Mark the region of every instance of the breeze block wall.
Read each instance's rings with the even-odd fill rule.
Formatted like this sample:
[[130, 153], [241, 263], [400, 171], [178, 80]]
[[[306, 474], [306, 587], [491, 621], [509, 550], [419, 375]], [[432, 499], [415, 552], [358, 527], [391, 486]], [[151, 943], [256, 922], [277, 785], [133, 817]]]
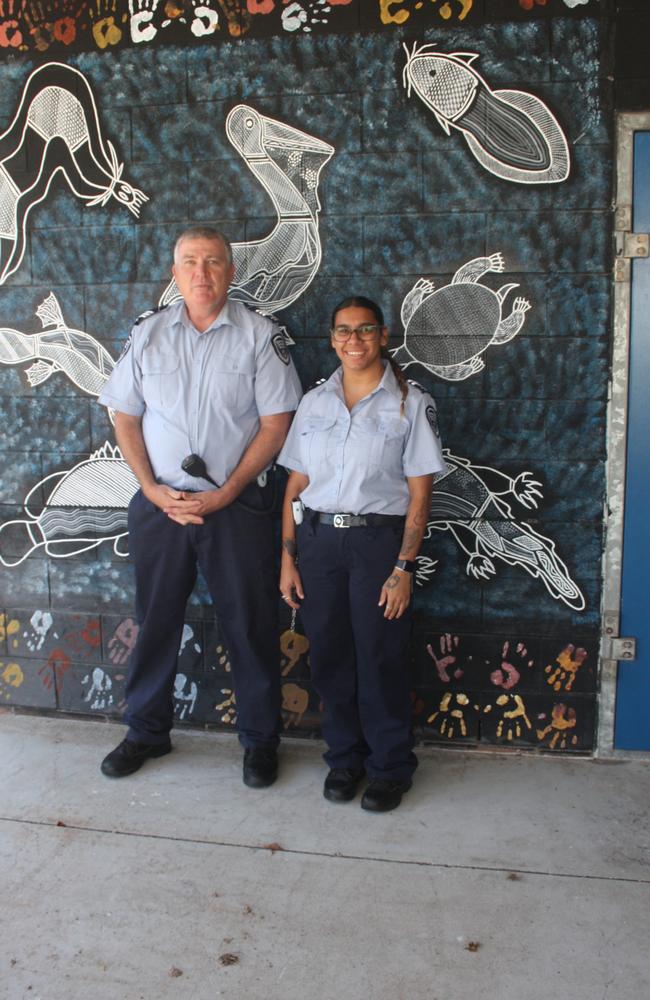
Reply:
[[[612, 165], [611, 19], [607, 4], [505, 0], [498, 2], [209, 2], [204, 5], [112, 2], [106, 6], [23, 4], [0, 24], [0, 250], [0, 449], [1, 705], [115, 718], [122, 707], [126, 663], [137, 634], [125, 510], [134, 485], [97, 396], [137, 316], [158, 303], [168, 283], [173, 240], [187, 223], [216, 223], [239, 247], [238, 287], [285, 325], [305, 388], [335, 368], [327, 334], [331, 307], [353, 291], [381, 302], [406, 373], [434, 395], [449, 468], [435, 486], [428, 535], [420, 559], [411, 657], [414, 720], [420, 740], [448, 744], [500, 744], [564, 752], [589, 752], [595, 739], [610, 301]], [[227, 728], [237, 722], [228, 658], [206, 591], [199, 582], [188, 608], [175, 695], [178, 724]], [[318, 735], [318, 699], [309, 682], [309, 643], [280, 609], [286, 732]], [[300, 252], [288, 238], [288, 203], [304, 202]], [[260, 129], [264, 167], [250, 153], [244, 130]]]

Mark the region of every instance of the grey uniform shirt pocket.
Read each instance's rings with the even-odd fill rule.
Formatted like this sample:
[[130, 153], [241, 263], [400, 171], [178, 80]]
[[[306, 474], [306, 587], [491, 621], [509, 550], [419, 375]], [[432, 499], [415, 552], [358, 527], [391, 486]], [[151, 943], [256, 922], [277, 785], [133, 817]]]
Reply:
[[144, 350], [141, 363], [143, 396], [146, 404], [157, 409], [174, 407], [181, 392], [181, 380], [179, 376], [179, 357], [171, 352], [158, 349]]
[[335, 417], [310, 415], [305, 418], [301, 431], [301, 456], [307, 468], [315, 469], [323, 464], [331, 462], [334, 457], [332, 453], [334, 444], [332, 436], [336, 423]]
[[228, 354], [220, 354], [211, 358], [209, 379], [212, 404], [215, 409], [223, 407], [231, 411], [246, 411], [255, 403], [254, 390], [254, 360], [245, 356], [239, 357]]
[[[386, 428], [387, 422], [370, 417], [358, 417], [354, 422], [354, 431], [350, 438], [349, 447], [349, 455], [361, 468], [371, 471], [375, 470], [385, 462], [386, 456], [386, 443], [388, 439]], [[393, 430], [391, 439], [395, 442], [395, 434]]]

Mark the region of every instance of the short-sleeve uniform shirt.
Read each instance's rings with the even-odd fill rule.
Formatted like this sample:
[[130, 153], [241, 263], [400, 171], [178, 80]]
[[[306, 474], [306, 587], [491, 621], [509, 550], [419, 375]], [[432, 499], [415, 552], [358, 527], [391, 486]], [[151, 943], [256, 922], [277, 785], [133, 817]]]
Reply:
[[180, 463], [191, 453], [203, 458], [211, 478], [221, 485], [233, 471], [260, 427], [259, 417], [295, 410], [302, 394], [299, 379], [285, 345], [283, 333], [274, 322], [235, 301], [228, 300], [210, 328], [199, 334], [189, 319], [183, 302], [178, 302], [137, 322], [132, 331], [130, 340], [98, 399], [105, 406], [130, 415], [141, 416], [144, 440], [155, 477], [160, 482], [180, 490], [213, 488], [212, 483], [183, 473]]
[[435, 404], [431, 396], [418, 386], [410, 383], [403, 416], [400, 412], [402, 393], [390, 365], [386, 364], [381, 383], [349, 411], [344, 401], [341, 367], [326, 381], [304, 395], [278, 460], [285, 468], [307, 474], [309, 482], [301, 497], [306, 507], [327, 513], [342, 512], [357, 514], [376, 513], [404, 515], [408, 508], [410, 497], [406, 478], [435, 473], [445, 468], [438, 433]]

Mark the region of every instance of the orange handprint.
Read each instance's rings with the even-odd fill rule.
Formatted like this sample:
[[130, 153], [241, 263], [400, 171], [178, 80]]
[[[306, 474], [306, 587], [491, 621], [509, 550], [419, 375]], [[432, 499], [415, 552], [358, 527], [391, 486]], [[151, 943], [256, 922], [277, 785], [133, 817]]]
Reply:
[[545, 670], [547, 683], [552, 686], [555, 691], [560, 691], [564, 683], [564, 690], [568, 691], [572, 689], [577, 673], [587, 657], [588, 653], [584, 648], [577, 648], [572, 644], [568, 644], [556, 657], [557, 668], [547, 664]]

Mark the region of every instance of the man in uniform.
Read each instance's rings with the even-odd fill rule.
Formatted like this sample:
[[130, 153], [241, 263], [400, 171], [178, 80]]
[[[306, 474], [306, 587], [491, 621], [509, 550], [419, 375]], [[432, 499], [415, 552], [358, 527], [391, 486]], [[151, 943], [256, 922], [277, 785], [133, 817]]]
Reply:
[[[140, 485], [129, 506], [129, 537], [136, 578], [136, 614], [141, 628], [130, 660], [126, 689], [128, 731], [125, 739], [102, 761], [102, 773], [113, 778], [134, 773], [148, 758], [168, 754], [173, 717], [173, 689], [186, 604], [200, 568], [207, 583], [229, 650], [237, 702], [239, 737], [244, 749], [244, 782], [251, 787], [267, 787], [276, 779], [281, 705], [277, 603], [272, 524], [258, 478], [267, 470], [282, 446], [302, 389], [277, 325], [226, 296], [234, 273], [230, 243], [219, 231], [205, 227], [186, 230], [175, 243], [173, 272], [182, 300], [139, 320], [99, 400], [115, 411], [116, 440]], [[190, 475], [182, 466], [198, 469], [201, 475]]]

